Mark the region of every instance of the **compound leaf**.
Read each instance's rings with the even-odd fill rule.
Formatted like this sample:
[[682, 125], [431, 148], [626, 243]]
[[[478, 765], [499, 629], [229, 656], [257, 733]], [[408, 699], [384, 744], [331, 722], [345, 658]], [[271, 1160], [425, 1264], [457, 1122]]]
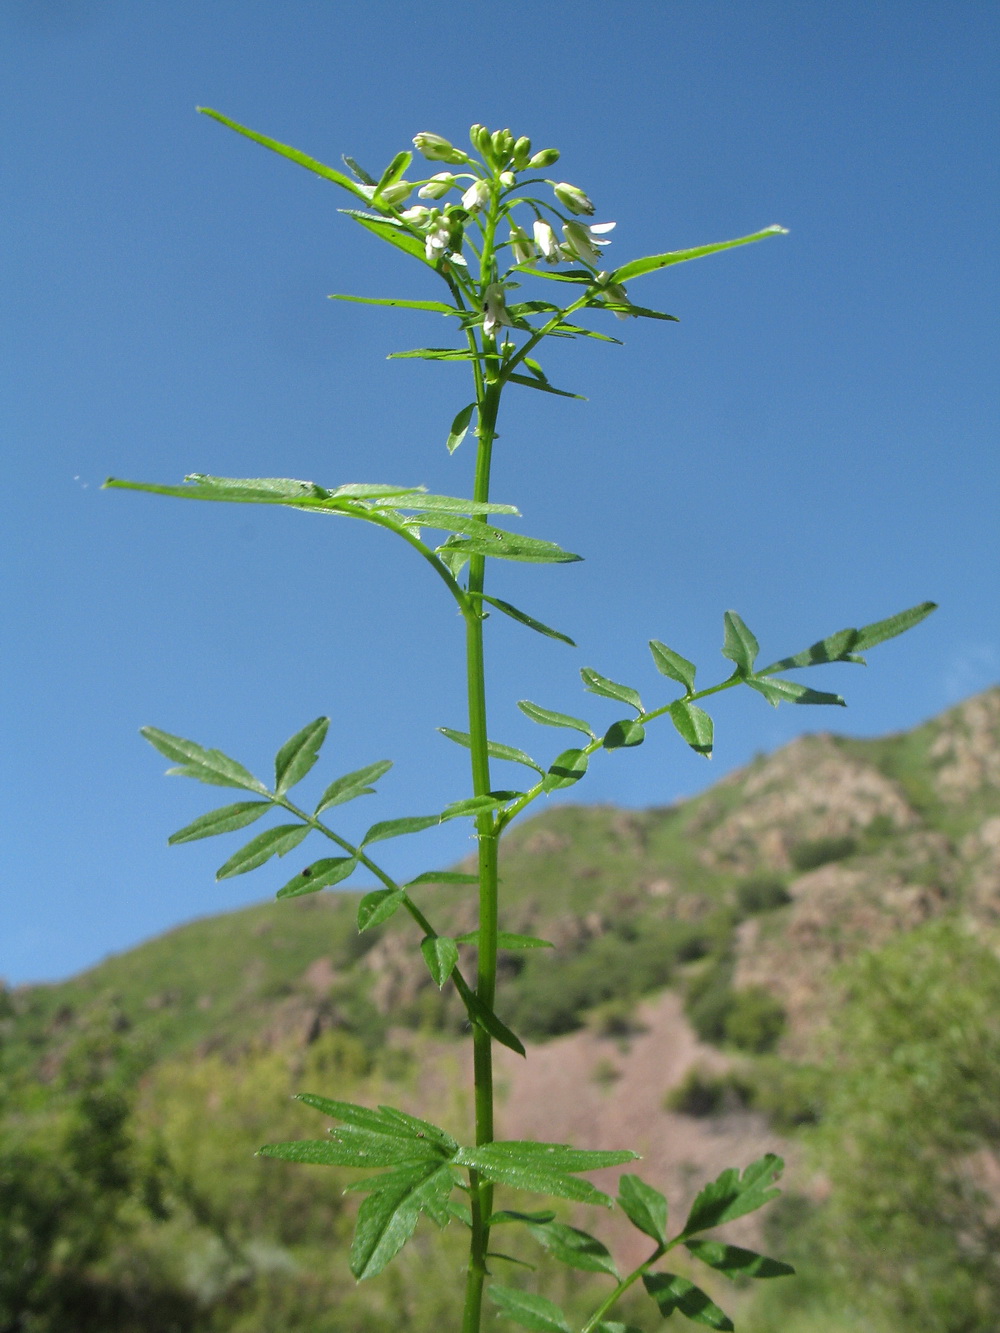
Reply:
[[269, 794], [266, 787], [240, 764], [218, 750], [205, 748], [193, 742], [148, 726], [141, 728], [141, 733], [158, 751], [178, 765], [167, 771], [172, 775], [187, 776], [208, 784], [246, 789], [265, 796]]
[[454, 1186], [454, 1180], [449, 1166], [444, 1162], [405, 1172], [395, 1172], [391, 1181], [372, 1191], [361, 1205], [350, 1255], [350, 1270], [359, 1281], [376, 1276], [395, 1256], [412, 1235], [421, 1211], [436, 1212], [446, 1201]]
[[320, 717], [306, 726], [287, 741], [278, 752], [275, 759], [276, 794], [282, 794], [303, 779], [318, 759], [318, 752], [324, 741], [330, 724], [329, 718]]
[[756, 1210], [781, 1193], [774, 1185], [783, 1170], [784, 1163], [780, 1157], [769, 1153], [748, 1166], [741, 1175], [738, 1169], [732, 1168], [723, 1171], [716, 1180], [703, 1188], [693, 1203], [682, 1234], [685, 1238], [697, 1232], [717, 1226]]
[[318, 815], [325, 809], [354, 799], [365, 794], [374, 794], [374, 788], [368, 784], [375, 782], [392, 767], [392, 760], [381, 760], [340, 777], [332, 782], [324, 792], [314, 813]]

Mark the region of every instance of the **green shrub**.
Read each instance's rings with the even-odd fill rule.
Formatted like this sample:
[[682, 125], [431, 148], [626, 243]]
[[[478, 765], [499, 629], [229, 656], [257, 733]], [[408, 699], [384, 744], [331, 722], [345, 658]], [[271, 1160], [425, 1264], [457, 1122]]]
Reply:
[[753, 1106], [754, 1092], [753, 1082], [733, 1070], [716, 1074], [695, 1065], [681, 1083], [669, 1091], [664, 1101], [664, 1109], [698, 1118], [716, 1116], [725, 1113], [749, 1109]]
[[784, 882], [779, 876], [763, 873], [748, 877], [737, 885], [736, 892], [737, 905], [742, 917], [777, 909], [791, 901], [791, 897]]
[[849, 835], [838, 837], [826, 837], [800, 842], [791, 849], [790, 855], [793, 866], [800, 872], [805, 872], [826, 864], [847, 858], [857, 851], [857, 840]]
[[742, 1051], [759, 1055], [773, 1050], [783, 1033], [785, 1026], [785, 1014], [783, 1006], [764, 988], [755, 986], [731, 992], [730, 1004], [723, 1021], [723, 1028], [725, 1040]]

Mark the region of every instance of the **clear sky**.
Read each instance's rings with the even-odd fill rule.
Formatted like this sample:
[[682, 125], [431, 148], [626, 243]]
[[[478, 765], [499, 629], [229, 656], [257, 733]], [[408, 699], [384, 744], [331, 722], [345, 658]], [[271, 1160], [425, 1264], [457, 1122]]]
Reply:
[[[581, 693], [580, 665], [662, 695], [645, 644], [657, 636], [721, 678], [722, 611], [738, 609], [770, 658], [931, 597], [942, 609], [913, 633], [811, 683], [846, 693], [850, 711], [769, 706], [746, 691], [718, 701], [716, 758], [708, 765], [662, 725], [642, 748], [599, 759], [578, 798], [637, 806], [669, 803], [802, 731], [832, 726], [860, 736], [911, 727], [1000, 675], [996, 418], [997, 4], [900, 0], [573, 3], [274, 0], [8, 0], [0, 9], [3, 303], [5, 855], [0, 974], [12, 982], [58, 978], [186, 919], [265, 898], [295, 870], [285, 861], [216, 885], [213, 870], [238, 845], [233, 837], [167, 849], [167, 834], [233, 793], [161, 776], [167, 764], [137, 736], [144, 723], [223, 748], [266, 776], [275, 748], [318, 713], [334, 719], [315, 785], [376, 758], [397, 760], [379, 795], [344, 809], [348, 836], [375, 819], [430, 812], [465, 793], [464, 755], [433, 729], [461, 725], [461, 627], [429, 572], [380, 532], [280, 510], [198, 505], [99, 489], [105, 475], [174, 482], [188, 472], [417, 483], [468, 495], [472, 449], [445, 452], [447, 422], [469, 397], [463, 368], [384, 360], [388, 351], [442, 340], [437, 319], [329, 302], [327, 292], [437, 297], [433, 277], [338, 215], [339, 191], [194, 113], [202, 103], [334, 164], [343, 151], [378, 169], [420, 129], [463, 140], [473, 120], [561, 148], [560, 176], [584, 187], [615, 230], [614, 259], [719, 240], [780, 222], [791, 234], [646, 278], [638, 297], [680, 316], [680, 324], [629, 323], [624, 348], [575, 343], [545, 361], [554, 381], [589, 395], [586, 404], [523, 393], [502, 419], [493, 493], [523, 510], [525, 530], [585, 555], [578, 566], [494, 566], [493, 590], [576, 637], [579, 652], [491, 618], [492, 736], [550, 759], [562, 737], [520, 717], [518, 697], [609, 723], [616, 710]], [[386, 846], [389, 868], [412, 874], [470, 851], [467, 828], [455, 825]]]

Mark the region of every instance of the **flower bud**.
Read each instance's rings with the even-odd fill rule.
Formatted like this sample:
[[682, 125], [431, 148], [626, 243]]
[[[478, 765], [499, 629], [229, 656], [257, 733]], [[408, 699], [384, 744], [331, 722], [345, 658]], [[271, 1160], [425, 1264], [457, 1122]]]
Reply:
[[481, 125], [474, 125], [470, 131], [470, 135], [473, 145], [482, 156], [489, 158], [492, 153], [492, 145], [490, 133], [486, 127]]
[[427, 132], [422, 132], [413, 137], [413, 143], [417, 150], [427, 159], [457, 164], [467, 161], [467, 155], [441, 136]]
[[528, 168], [534, 170], [542, 169], [552, 165], [559, 160], [560, 154], [559, 150], [554, 148], [548, 148], [535, 153], [528, 162]]
[[530, 138], [522, 135], [515, 143], [513, 149], [513, 154], [514, 164], [517, 169], [523, 169], [528, 165], [531, 154], [531, 143]]
[[578, 215], [592, 215], [595, 211], [594, 206], [588, 196], [577, 187], [565, 182], [553, 185], [554, 192], [559, 202], [571, 212]]
[[434, 175], [431, 180], [418, 190], [418, 197], [436, 199], [443, 197], [456, 183], [456, 178], [449, 172], [442, 172]]
[[512, 223], [510, 230], [510, 246], [517, 264], [530, 264], [536, 257], [536, 248], [524, 230], [520, 227]]
[[502, 283], [493, 283], [488, 286], [483, 304], [484, 319], [483, 324], [483, 330], [486, 335], [492, 336], [501, 325], [513, 326], [506, 309], [504, 287]]
[[406, 221], [414, 225], [423, 226], [427, 224], [430, 220], [432, 215], [431, 210], [424, 206], [419, 205], [415, 205], [401, 212], [400, 216]]
[[379, 201], [388, 206], [394, 206], [404, 201], [413, 190], [413, 185], [406, 181], [399, 181], [384, 188], [379, 195]]
[[500, 173], [499, 180], [501, 185], [506, 189], [510, 189], [514, 187], [516, 183], [516, 178], [513, 172], [506, 170]]
[[553, 264], [561, 261], [562, 257], [561, 247], [550, 224], [542, 220], [536, 220], [533, 226], [533, 234], [535, 242], [547, 262]]
[[462, 206], [470, 213], [475, 213], [481, 210], [489, 202], [490, 194], [489, 187], [486, 181], [478, 180], [465, 191], [462, 197]]

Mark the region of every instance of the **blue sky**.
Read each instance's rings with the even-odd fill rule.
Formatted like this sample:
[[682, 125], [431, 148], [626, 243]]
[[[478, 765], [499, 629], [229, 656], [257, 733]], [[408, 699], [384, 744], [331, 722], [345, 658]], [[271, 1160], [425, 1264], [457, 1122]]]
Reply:
[[[778, 221], [790, 235], [645, 278], [640, 298], [680, 316], [681, 324], [628, 324], [625, 348], [571, 344], [545, 358], [553, 381], [589, 395], [586, 404], [527, 393], [504, 409], [493, 493], [523, 510], [525, 530], [585, 555], [583, 565], [497, 568], [493, 590], [574, 635], [579, 651], [490, 620], [492, 735], [549, 759], [561, 739], [518, 714], [518, 697], [609, 723], [615, 711], [581, 692], [582, 664], [661, 696], [645, 643], [657, 636], [721, 678], [722, 611], [738, 609], [770, 658], [931, 597], [942, 609], [913, 633], [811, 683], [847, 694], [849, 712], [780, 708], [735, 691], [717, 703], [717, 755], [710, 766], [661, 728], [641, 749], [604, 756], [578, 798], [637, 806], [670, 803], [803, 731], [831, 726], [861, 736], [910, 727], [1000, 676], [995, 368], [997, 7], [991, 3], [602, 3], [433, 6], [376, 0], [362, 7], [301, 0], [159, 5], [108, 0], [9, 0], [0, 13], [3, 178], [4, 502], [5, 885], [0, 974], [12, 982], [58, 978], [188, 918], [265, 898], [295, 870], [285, 862], [217, 885], [212, 876], [235, 839], [166, 848], [167, 834], [228, 795], [161, 775], [166, 764], [136, 734], [147, 723], [224, 749], [265, 774], [275, 749], [320, 713], [334, 720], [315, 784], [383, 756], [397, 760], [378, 797], [344, 809], [348, 837], [375, 819], [429, 812], [464, 794], [464, 756], [433, 729], [462, 725], [460, 625], [430, 576], [383, 534], [276, 510], [196, 505], [99, 489], [105, 475], [174, 482], [190, 471], [426, 484], [449, 494], [469, 494], [472, 451], [445, 452], [447, 423], [469, 396], [461, 368], [384, 360], [389, 351], [442, 339], [435, 318], [329, 302], [327, 292], [434, 297], [433, 277], [338, 216], [338, 191], [194, 113], [202, 103], [334, 164], [343, 151], [378, 169], [420, 129], [463, 139], [473, 120], [561, 148], [559, 175], [587, 189], [602, 220], [616, 220], [615, 260], [740, 235]], [[389, 869], [405, 874], [454, 861], [472, 846], [456, 824], [386, 846]]]

